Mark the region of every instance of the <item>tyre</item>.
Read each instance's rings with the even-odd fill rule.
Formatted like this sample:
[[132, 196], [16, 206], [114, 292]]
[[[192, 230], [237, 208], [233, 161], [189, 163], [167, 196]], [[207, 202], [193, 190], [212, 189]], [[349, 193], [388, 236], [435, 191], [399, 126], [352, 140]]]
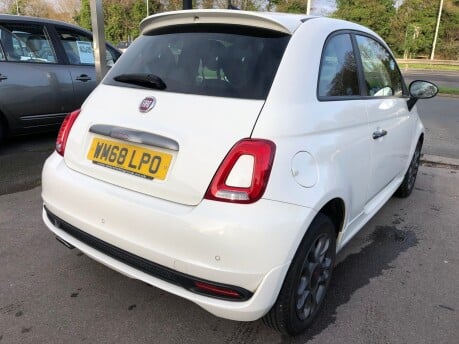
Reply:
[[310, 226], [298, 249], [287, 274], [277, 300], [271, 309], [263, 318], [265, 324], [281, 333], [293, 336], [299, 334], [307, 329], [316, 317], [320, 309], [330, 282], [335, 261], [336, 243], [336, 233], [334, 225], [330, 218], [319, 213]]
[[401, 184], [395, 193], [395, 197], [405, 198], [409, 196], [413, 191], [420, 163], [420, 158], [422, 145], [422, 141], [420, 139], [418, 142], [411, 161], [408, 169]]

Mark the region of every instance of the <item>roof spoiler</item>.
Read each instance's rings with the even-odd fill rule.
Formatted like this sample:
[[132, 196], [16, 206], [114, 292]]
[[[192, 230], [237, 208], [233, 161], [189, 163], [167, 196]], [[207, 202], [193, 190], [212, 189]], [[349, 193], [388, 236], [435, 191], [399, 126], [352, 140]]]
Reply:
[[265, 29], [281, 32], [287, 34], [292, 34], [291, 30], [274, 19], [259, 14], [255, 12], [236, 11], [232, 10], [186, 10], [161, 13], [145, 18], [140, 24], [141, 33], [169, 26], [197, 24], [226, 24], [250, 26]]

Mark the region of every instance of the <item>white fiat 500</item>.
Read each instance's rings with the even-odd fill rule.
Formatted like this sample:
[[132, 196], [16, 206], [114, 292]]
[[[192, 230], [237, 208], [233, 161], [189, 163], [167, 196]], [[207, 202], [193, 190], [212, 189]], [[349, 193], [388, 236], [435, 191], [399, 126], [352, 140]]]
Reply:
[[248, 322], [263, 317], [267, 325], [293, 336], [305, 330], [318, 313], [331, 279], [336, 254], [394, 194], [405, 197], [413, 191], [424, 133], [415, 105], [417, 99], [433, 97], [437, 92], [436, 85], [423, 81], [415, 81], [407, 88], [393, 55], [380, 37], [367, 28], [344, 21], [308, 16], [221, 10], [193, 10], [153, 15], [141, 23], [141, 35], [127, 50], [79, 110], [66, 117], [58, 136], [56, 150], [46, 162], [43, 172], [43, 220], [61, 242], [126, 275], [190, 300], [217, 316]]

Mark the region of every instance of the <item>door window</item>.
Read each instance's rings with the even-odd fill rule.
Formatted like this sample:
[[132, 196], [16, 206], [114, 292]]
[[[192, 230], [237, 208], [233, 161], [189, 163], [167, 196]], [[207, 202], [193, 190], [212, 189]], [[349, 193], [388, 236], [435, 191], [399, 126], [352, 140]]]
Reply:
[[356, 38], [363, 66], [363, 70], [364, 74], [366, 91], [368, 96], [395, 96], [399, 97], [403, 95], [402, 78], [399, 70], [395, 61], [392, 57], [388, 50], [375, 40], [366, 36], [357, 35]]
[[[95, 62], [93, 46], [91, 37], [70, 29], [56, 27], [57, 32], [67, 57], [70, 64], [77, 65], [94, 65]], [[108, 46], [106, 50], [107, 60], [107, 66], [113, 66], [115, 59], [113, 55]]]
[[358, 80], [357, 70], [353, 48], [351, 38], [349, 34], [340, 34], [330, 38], [326, 43], [322, 57], [319, 74], [318, 93], [319, 97], [332, 97], [355, 96], [360, 94]]
[[17, 61], [33, 63], [56, 63], [57, 61], [55, 53], [45, 28], [41, 25], [16, 23], [4, 23], [0, 28], [0, 39], [5, 50], [5, 54], [4, 58], [9, 61]]
[[1, 41], [0, 43], [0, 61], [5, 61], [5, 55], [3, 51], [2, 44], [1, 46]]

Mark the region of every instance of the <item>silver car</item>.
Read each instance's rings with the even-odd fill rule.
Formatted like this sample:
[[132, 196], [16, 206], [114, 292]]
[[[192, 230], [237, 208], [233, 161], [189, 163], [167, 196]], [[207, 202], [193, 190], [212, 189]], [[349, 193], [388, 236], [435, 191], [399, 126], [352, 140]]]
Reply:
[[[67, 23], [38, 18], [12, 15], [0, 15], [0, 141], [6, 134], [17, 135], [40, 131], [57, 129], [66, 115], [73, 110], [79, 108], [88, 95], [96, 87], [96, 82], [91, 32]], [[112, 65], [121, 54], [119, 50], [107, 44], [107, 59], [108, 65]]]

